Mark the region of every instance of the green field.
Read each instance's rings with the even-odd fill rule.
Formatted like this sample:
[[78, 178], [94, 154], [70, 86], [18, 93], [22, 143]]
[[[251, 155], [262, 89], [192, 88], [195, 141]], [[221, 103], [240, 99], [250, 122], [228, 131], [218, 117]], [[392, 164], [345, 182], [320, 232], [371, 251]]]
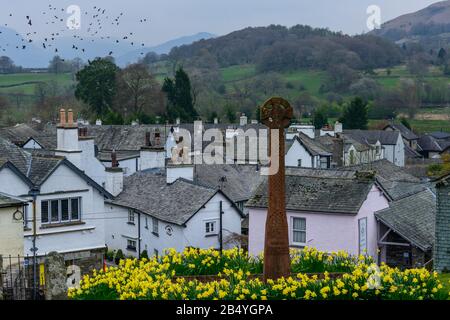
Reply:
[[35, 95], [35, 87], [37, 83], [42, 82], [48, 82], [54, 81], [61, 87], [68, 87], [74, 83], [72, 77], [70, 73], [61, 74], [39, 73], [23, 73], [19, 74], [0, 75], [0, 94], [14, 94]]
[[[441, 282], [441, 283], [445, 289], [445, 290], [449, 292], [450, 295], [450, 273], [441, 273], [443, 274], [439, 274], [439, 279]], [[449, 294], [449, 298], [450, 300], [450, 296]]]

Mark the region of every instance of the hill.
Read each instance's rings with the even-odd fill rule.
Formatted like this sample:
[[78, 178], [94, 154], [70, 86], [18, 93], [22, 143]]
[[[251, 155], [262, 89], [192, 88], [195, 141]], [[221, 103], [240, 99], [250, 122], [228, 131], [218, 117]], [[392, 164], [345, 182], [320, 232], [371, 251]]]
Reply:
[[216, 37], [216, 36], [210, 33], [205, 32], [201, 32], [194, 35], [181, 37], [168, 41], [156, 46], [152, 47], [146, 47], [143, 49], [135, 50], [118, 57], [116, 61], [119, 66], [123, 66], [129, 63], [135, 62], [142, 57], [141, 53], [144, 52], [144, 53], [153, 52], [159, 55], [164, 54], [168, 54], [172, 48], [184, 45], [188, 45], [200, 40], [204, 39], [208, 39]]
[[172, 61], [188, 62], [195, 65], [212, 67], [215, 63], [220, 67], [244, 64], [256, 64], [259, 71], [280, 71], [304, 68], [313, 68], [326, 69], [333, 65], [344, 64], [354, 69], [367, 69], [391, 66], [400, 63], [402, 56], [399, 48], [389, 41], [369, 35], [351, 36], [321, 28], [314, 28], [302, 25], [297, 25], [290, 28], [278, 25], [272, 25], [265, 27], [251, 27], [233, 32], [227, 35], [207, 40], [198, 41], [190, 45], [184, 45], [171, 50], [169, 57]]
[[436, 46], [437, 44], [442, 42], [449, 43], [450, 37], [450, 1], [442, 1], [433, 4], [419, 11], [400, 16], [383, 24], [381, 29], [374, 31], [371, 33], [400, 43], [407, 42], [419, 42], [430, 45], [434, 44]]

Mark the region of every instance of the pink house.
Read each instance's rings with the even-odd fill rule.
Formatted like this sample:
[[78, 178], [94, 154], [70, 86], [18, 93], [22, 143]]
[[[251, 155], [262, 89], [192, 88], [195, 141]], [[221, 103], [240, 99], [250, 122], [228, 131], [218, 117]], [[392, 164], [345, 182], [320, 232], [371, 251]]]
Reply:
[[[375, 212], [389, 207], [388, 200], [381, 189], [377, 186], [373, 173], [350, 171], [320, 170], [310, 170], [289, 168], [286, 172], [286, 209], [289, 231], [289, 239], [291, 247], [301, 248], [307, 246], [330, 252], [340, 250], [344, 250], [351, 254], [366, 253], [377, 259], [377, 223], [374, 216]], [[249, 211], [249, 251], [253, 256], [263, 252], [264, 244], [265, 225], [267, 212], [267, 178], [258, 187], [252, 197], [247, 204]]]

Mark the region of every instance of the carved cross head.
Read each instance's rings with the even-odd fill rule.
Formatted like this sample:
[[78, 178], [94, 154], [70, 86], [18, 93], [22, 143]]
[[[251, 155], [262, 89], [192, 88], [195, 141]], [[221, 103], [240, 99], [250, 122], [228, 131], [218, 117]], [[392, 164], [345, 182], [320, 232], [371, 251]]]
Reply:
[[265, 125], [271, 129], [283, 129], [289, 126], [291, 120], [293, 116], [293, 110], [291, 106], [288, 101], [280, 97], [273, 97], [266, 101], [261, 108], [261, 122]]

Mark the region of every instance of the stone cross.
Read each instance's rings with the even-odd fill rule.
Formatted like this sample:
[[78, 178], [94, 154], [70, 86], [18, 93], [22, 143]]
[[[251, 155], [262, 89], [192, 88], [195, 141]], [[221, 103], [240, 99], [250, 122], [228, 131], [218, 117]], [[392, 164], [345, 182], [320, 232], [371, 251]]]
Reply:
[[274, 157], [278, 157], [279, 167], [278, 171], [269, 176], [269, 194], [268, 211], [265, 229], [264, 264], [264, 280], [271, 279], [277, 279], [281, 277], [288, 277], [290, 274], [290, 262], [289, 247], [288, 228], [286, 212], [285, 195], [285, 128], [289, 126], [293, 114], [293, 110], [288, 101], [278, 97], [273, 97], [264, 103], [261, 109], [261, 120], [270, 130], [270, 144], [275, 143], [272, 140], [272, 130], [278, 130], [278, 149], [275, 155], [270, 147], [271, 152], [270, 159], [274, 162]]

